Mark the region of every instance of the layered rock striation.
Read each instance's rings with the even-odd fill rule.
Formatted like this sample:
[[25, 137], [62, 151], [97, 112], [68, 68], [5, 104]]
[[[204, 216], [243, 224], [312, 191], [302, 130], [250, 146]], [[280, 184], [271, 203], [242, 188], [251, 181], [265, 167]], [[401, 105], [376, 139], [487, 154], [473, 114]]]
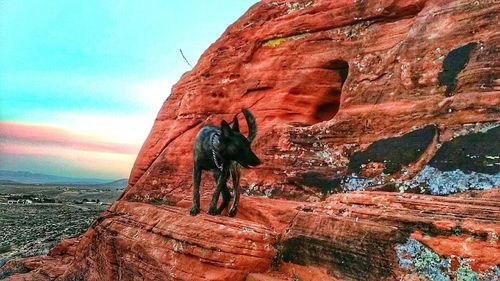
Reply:
[[[495, 1], [426, 1], [422, 0], [350, 1], [305, 0], [301, 1], [262, 1], [256, 4], [207, 49], [196, 66], [181, 78], [162, 107], [136, 161], [123, 196], [79, 239], [62, 242], [46, 256], [10, 262], [1, 269], [12, 280], [388, 280], [466, 280], [495, 280], [499, 275], [500, 191], [500, 107], [499, 4]], [[242, 171], [242, 197], [237, 217], [189, 216], [191, 191], [192, 147], [195, 135], [202, 126], [232, 119], [244, 107], [249, 108], [257, 119], [258, 133], [252, 146], [263, 162], [260, 168]], [[205, 212], [215, 183], [209, 174], [202, 178], [202, 212]]]
[[[200, 127], [210, 123], [217, 124], [223, 119], [229, 120], [244, 107], [250, 108], [257, 117], [259, 132], [254, 146], [265, 163], [260, 169], [245, 172], [244, 185], [253, 187], [250, 194], [298, 200], [321, 200], [326, 194], [393, 183], [406, 189], [408, 181], [416, 176], [425, 177], [426, 171], [438, 172], [440, 181], [424, 181], [420, 186], [428, 193], [448, 194], [446, 178], [455, 170], [463, 171], [466, 175], [456, 175], [470, 188], [484, 188], [498, 186], [499, 167], [494, 154], [498, 152], [498, 142], [488, 142], [498, 136], [499, 81], [498, 76], [498, 6], [492, 2], [446, 1], [358, 1], [316, 1], [288, 2], [264, 1], [254, 6], [234, 24], [204, 53], [197, 66], [177, 83], [159, 114], [149, 137], [146, 141], [134, 166], [125, 198], [170, 198], [176, 202], [191, 186], [191, 151], [194, 137]], [[465, 146], [469, 148], [449, 162], [441, 156], [460, 152]], [[475, 178], [481, 178], [484, 183], [475, 182]]]

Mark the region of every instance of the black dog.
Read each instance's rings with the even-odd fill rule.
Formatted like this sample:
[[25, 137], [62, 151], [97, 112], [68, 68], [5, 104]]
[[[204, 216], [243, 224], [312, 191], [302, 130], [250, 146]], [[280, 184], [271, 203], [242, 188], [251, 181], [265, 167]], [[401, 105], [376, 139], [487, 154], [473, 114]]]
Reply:
[[[234, 200], [228, 215], [232, 217], [236, 215], [239, 198], [240, 165], [246, 168], [259, 165], [261, 162], [251, 150], [251, 143], [255, 137], [257, 128], [254, 116], [246, 109], [241, 109], [244, 115], [248, 125], [249, 130], [248, 139], [240, 133], [237, 115], [233, 120], [233, 127], [231, 128], [227, 122], [223, 120], [220, 128], [210, 125], [203, 127], [198, 134], [194, 144], [193, 167], [193, 203], [190, 213], [193, 216], [198, 214], [200, 210], [200, 196], [199, 192], [202, 170], [212, 170], [217, 186], [212, 198], [209, 208], [208, 214], [213, 215], [219, 215], [227, 206], [231, 196], [226, 183], [230, 174], [233, 182]], [[222, 193], [222, 202], [219, 208], [216, 208], [220, 193]]]

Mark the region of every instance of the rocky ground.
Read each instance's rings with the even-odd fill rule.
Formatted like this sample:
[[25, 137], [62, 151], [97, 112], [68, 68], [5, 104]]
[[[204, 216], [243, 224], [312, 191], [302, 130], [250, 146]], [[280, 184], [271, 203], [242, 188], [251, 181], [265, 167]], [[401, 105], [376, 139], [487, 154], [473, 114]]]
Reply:
[[[78, 239], [65, 240], [55, 246], [48, 255], [9, 262], [0, 268], [7, 280], [190, 280], [302, 281], [329, 280], [406, 280], [498, 280], [500, 260], [500, 142], [500, 89], [499, 22], [500, 3], [496, 1], [444, 0], [337, 1], [322, 0], [264, 0], [257, 3], [206, 50], [194, 68], [182, 76], [163, 105], [134, 165], [124, 194]], [[201, 213], [194, 217], [189, 215], [192, 197], [192, 157], [193, 141], [202, 126], [231, 120], [238, 114], [243, 134], [247, 134], [240, 108], [249, 108], [255, 116], [258, 132], [252, 147], [263, 164], [254, 169], [243, 169], [241, 176], [242, 195], [236, 217], [206, 215], [214, 188], [213, 177], [205, 172], [201, 184]]]
[[[53, 186], [36, 186], [24, 185], [20, 186], [8, 185], [2, 185], [0, 189], [0, 232], [0, 266], [11, 259], [19, 257], [26, 257], [45, 254], [60, 240], [78, 236], [84, 232], [96, 217], [108, 207], [107, 203], [111, 202], [119, 195], [119, 191], [103, 190], [95, 190], [91, 188]], [[30, 197], [42, 198], [52, 200], [60, 203], [7, 204], [7, 198]], [[94, 200], [99, 199], [104, 204], [74, 204], [84, 199]]]

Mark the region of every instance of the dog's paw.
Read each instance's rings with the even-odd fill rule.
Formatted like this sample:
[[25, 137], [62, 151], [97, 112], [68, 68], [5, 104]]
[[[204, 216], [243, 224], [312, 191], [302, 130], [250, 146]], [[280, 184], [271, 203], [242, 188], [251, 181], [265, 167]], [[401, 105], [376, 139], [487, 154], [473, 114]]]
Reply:
[[192, 206], [192, 207], [190, 211], [190, 215], [195, 216], [200, 212], [200, 207], [196, 205]]
[[231, 208], [228, 213], [229, 218], [230, 217], [234, 217], [235, 216], [237, 212], [237, 208]]
[[218, 215], [219, 213], [217, 208], [212, 206], [211, 206], [208, 211], [208, 214], [211, 215]]

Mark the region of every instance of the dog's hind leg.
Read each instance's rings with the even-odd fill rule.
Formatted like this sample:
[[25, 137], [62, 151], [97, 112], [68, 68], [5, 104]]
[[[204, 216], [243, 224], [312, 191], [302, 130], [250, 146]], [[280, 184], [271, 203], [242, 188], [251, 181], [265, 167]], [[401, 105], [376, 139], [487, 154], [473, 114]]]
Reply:
[[233, 203], [229, 211], [228, 216], [233, 217], [236, 215], [239, 201], [240, 194], [239, 190], [240, 170], [239, 164], [235, 163], [234, 162], [231, 166], [231, 170], [230, 172], [232, 180], [234, 193], [234, 198]]
[[221, 193], [223, 188], [226, 184], [226, 182], [228, 178], [229, 173], [228, 168], [227, 169], [225, 164], [222, 172], [217, 182], [217, 186], [212, 198], [212, 200], [209, 207], [208, 214], [212, 215], [216, 215], [220, 214], [219, 209], [218, 211], [217, 205], [220, 193]]
[[201, 174], [202, 172], [200, 167], [195, 162], [193, 168], [193, 200], [192, 207], [189, 213], [193, 216], [197, 215], [200, 211], [200, 193], [199, 191], [201, 179]]

